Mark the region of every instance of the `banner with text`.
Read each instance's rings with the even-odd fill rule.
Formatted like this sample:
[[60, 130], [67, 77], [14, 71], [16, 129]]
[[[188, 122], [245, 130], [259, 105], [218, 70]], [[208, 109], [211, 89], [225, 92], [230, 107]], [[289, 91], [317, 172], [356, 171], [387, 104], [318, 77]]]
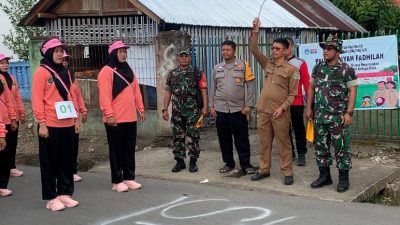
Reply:
[[[354, 68], [357, 75], [359, 85], [357, 90], [356, 109], [362, 110], [369, 109], [391, 109], [399, 107], [399, 81], [398, 54], [397, 38], [395, 34], [389, 36], [385, 36], [345, 40], [343, 42], [343, 51], [340, 55], [341, 60], [347, 63]], [[303, 44], [299, 46], [299, 57], [303, 59], [307, 62], [309, 71], [311, 76], [313, 67], [319, 62], [323, 61], [323, 51], [317, 42], [312, 44]]]

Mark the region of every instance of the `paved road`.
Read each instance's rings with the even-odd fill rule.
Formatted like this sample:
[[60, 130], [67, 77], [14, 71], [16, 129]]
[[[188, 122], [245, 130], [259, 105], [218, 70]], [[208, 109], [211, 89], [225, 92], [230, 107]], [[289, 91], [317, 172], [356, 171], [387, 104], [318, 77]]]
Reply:
[[399, 208], [368, 204], [335, 202], [281, 195], [260, 191], [248, 191], [215, 187], [205, 184], [197, 184], [137, 178], [144, 185], [144, 189], [122, 193], [118, 193], [111, 191], [109, 174], [99, 173], [82, 173], [84, 181], [76, 185], [76, 191], [74, 197], [81, 202], [80, 206], [60, 212], [54, 213], [44, 208], [46, 202], [41, 200], [40, 178], [39, 169], [35, 167], [23, 167], [26, 174], [23, 178], [11, 178], [10, 187], [14, 192], [13, 197], [0, 198], [0, 225], [20, 225], [31, 224], [36, 225], [55, 224], [60, 225], [64, 224], [73, 225], [83, 224], [100, 225], [112, 224], [117, 225], [197, 225], [204, 224], [227, 225], [240, 225], [305, 224], [309, 225], [318, 224], [366, 225], [371, 224], [399, 224], [400, 218]]

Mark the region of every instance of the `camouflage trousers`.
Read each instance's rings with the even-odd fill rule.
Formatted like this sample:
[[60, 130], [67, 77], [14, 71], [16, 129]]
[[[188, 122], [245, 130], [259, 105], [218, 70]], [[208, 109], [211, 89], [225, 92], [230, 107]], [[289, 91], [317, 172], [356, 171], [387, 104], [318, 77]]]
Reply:
[[319, 167], [327, 167], [332, 165], [332, 156], [330, 152], [330, 145], [333, 144], [337, 166], [341, 170], [350, 170], [352, 167], [351, 159], [349, 154], [350, 152], [350, 147], [349, 143], [350, 141], [350, 137], [347, 128], [340, 122], [333, 122], [328, 124], [318, 123], [314, 123], [315, 141], [314, 139], [315, 150], [316, 162]]
[[199, 130], [194, 127], [199, 117], [199, 111], [195, 112], [187, 113], [183, 114], [183, 113], [172, 115], [171, 120], [173, 135], [173, 154], [175, 160], [182, 159], [186, 158], [185, 141], [185, 137], [187, 137], [189, 151], [188, 153], [189, 157], [194, 158], [198, 158], [200, 153], [199, 143], [200, 139], [200, 135]]

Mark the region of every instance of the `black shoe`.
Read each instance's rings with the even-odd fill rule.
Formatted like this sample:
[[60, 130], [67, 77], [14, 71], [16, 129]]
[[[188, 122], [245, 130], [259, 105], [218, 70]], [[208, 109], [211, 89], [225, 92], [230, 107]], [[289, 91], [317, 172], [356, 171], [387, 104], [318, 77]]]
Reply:
[[332, 181], [330, 173], [330, 168], [328, 167], [319, 167], [320, 174], [318, 179], [311, 183], [311, 188], [320, 188], [326, 185], [328, 185], [332, 184]]
[[218, 172], [223, 173], [227, 173], [233, 170], [235, 168], [230, 167], [227, 165], [226, 165], [218, 170], [220, 171]]
[[256, 168], [252, 167], [249, 167], [245, 169], [245, 173], [249, 175], [251, 174], [255, 174], [256, 172]]
[[189, 168], [189, 172], [193, 173], [198, 171], [197, 163], [196, 165], [197, 159], [195, 158], [191, 158], [190, 161]]
[[284, 179], [284, 184], [287, 185], [292, 185], [294, 182], [293, 176], [285, 176]]
[[257, 171], [251, 178], [251, 181], [256, 181], [261, 180], [265, 178], [270, 177], [270, 173], [261, 173]]
[[349, 170], [339, 170], [339, 181], [337, 187], [337, 191], [341, 193], [347, 191], [349, 188]]
[[306, 164], [305, 154], [299, 154], [298, 157], [298, 161], [297, 165], [300, 166], [305, 166]]
[[172, 172], [177, 173], [175, 172], [180, 172], [182, 170], [186, 168], [186, 167], [185, 163], [183, 159], [178, 159], [176, 165], [173, 167]]

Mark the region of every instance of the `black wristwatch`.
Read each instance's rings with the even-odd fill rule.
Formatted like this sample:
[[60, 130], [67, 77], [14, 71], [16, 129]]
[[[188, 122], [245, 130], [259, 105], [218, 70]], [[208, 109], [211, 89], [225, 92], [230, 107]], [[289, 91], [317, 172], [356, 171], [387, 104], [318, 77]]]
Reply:
[[352, 117], [354, 115], [354, 111], [350, 111], [349, 113], [349, 111], [345, 111], [345, 113], [346, 113], [350, 116]]
[[168, 110], [166, 109], [162, 109], [162, 113], [166, 112]]

